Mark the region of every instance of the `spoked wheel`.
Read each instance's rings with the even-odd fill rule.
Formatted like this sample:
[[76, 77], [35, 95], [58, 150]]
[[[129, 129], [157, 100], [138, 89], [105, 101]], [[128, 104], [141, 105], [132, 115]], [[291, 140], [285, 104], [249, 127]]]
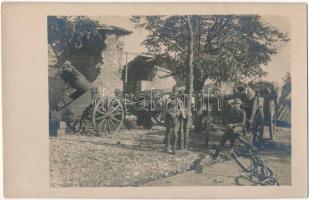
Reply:
[[274, 140], [273, 139], [275, 133], [276, 125], [276, 116], [275, 107], [275, 103], [272, 99], [269, 103], [269, 114], [268, 118], [269, 122], [268, 120], [269, 128], [270, 140]]
[[92, 121], [95, 132], [99, 135], [103, 135], [101, 134], [106, 132], [111, 133], [116, 132], [120, 130], [123, 124], [124, 118], [124, 111], [122, 103], [117, 99], [115, 98], [109, 97], [105, 97], [107, 98], [101, 98], [101, 100], [97, 100], [95, 103], [92, 115]]
[[253, 147], [260, 148], [264, 141], [263, 135], [264, 133], [264, 120], [263, 113], [258, 113], [254, 120], [252, 131], [252, 143]]

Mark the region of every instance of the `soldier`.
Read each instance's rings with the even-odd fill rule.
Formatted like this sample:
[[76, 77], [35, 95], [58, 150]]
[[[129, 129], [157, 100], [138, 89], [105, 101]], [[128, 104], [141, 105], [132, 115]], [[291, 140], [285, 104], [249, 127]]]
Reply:
[[239, 133], [243, 131], [245, 127], [246, 118], [246, 114], [245, 111], [240, 108], [242, 104], [241, 100], [238, 98], [231, 100], [231, 106], [226, 111], [224, 114], [223, 121], [225, 128], [223, 136], [218, 146], [214, 155], [213, 154], [213, 159], [216, 159], [226, 142], [229, 140], [231, 141], [231, 146], [233, 146], [236, 138], [238, 137]]
[[248, 85], [244, 84], [243, 86], [239, 86], [234, 88], [234, 97], [236, 96], [235, 95], [242, 100], [243, 104], [242, 108], [246, 113], [247, 118], [248, 126], [247, 128], [251, 130], [255, 129], [259, 129], [260, 131], [258, 132], [254, 130], [253, 133], [253, 143], [254, 147], [259, 148], [260, 146], [263, 142], [264, 122], [264, 113], [263, 109], [264, 99], [259, 93], [259, 91], [254, 92]]
[[178, 140], [178, 132], [180, 136], [180, 148], [183, 149], [184, 147], [183, 123], [183, 121], [186, 117], [186, 114], [184, 106], [182, 101], [178, 98], [178, 93], [177, 88], [175, 85], [170, 96], [166, 101], [164, 106], [164, 110], [163, 117], [165, 119], [166, 135], [165, 137], [166, 147], [167, 152], [172, 152], [170, 145], [171, 143], [171, 131], [172, 129], [174, 138], [173, 143], [173, 153], [175, 153]]

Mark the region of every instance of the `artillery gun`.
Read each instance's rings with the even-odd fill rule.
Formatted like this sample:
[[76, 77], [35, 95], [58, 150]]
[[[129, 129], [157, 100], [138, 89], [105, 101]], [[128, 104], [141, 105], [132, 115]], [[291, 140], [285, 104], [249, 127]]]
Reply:
[[[246, 129], [254, 135], [259, 136], [256, 143], [261, 143], [263, 140], [264, 124], [268, 125], [269, 129], [269, 139], [273, 140], [274, 135], [276, 127], [276, 112], [277, 96], [275, 92], [271, 90], [271, 88], [264, 86], [255, 87], [251, 86], [239, 85], [233, 88], [233, 94], [219, 94], [202, 96], [196, 99], [197, 110], [193, 112], [194, 118], [195, 131], [198, 132], [207, 131], [216, 124], [218, 127], [222, 126], [222, 120], [224, 117], [226, 109], [228, 109], [228, 101], [231, 99], [238, 98], [243, 101], [242, 109], [246, 112], [247, 117], [246, 121], [247, 125]], [[257, 102], [259, 102], [256, 108], [257, 110], [253, 109], [253, 103], [258, 96]], [[253, 120], [250, 125], [250, 117], [252, 112], [257, 113], [254, 116]]]
[[67, 126], [71, 131], [76, 132], [80, 131], [82, 129], [92, 129], [99, 137], [102, 133], [106, 132], [113, 133], [111, 132], [119, 131], [123, 124], [124, 118], [124, 109], [122, 104], [119, 99], [113, 97], [109, 97], [98, 94], [98, 90], [93, 84], [88, 81], [86, 77], [81, 74], [68, 60], [59, 68], [59, 74], [66, 84], [65, 89], [63, 102], [65, 103], [59, 111], [62, 120], [66, 122]]
[[260, 107], [261, 107], [259, 118], [261, 118], [256, 122], [261, 129], [263, 129], [259, 131], [264, 132], [264, 125], [268, 125], [269, 133], [269, 139], [273, 141], [276, 128], [276, 118], [277, 102], [278, 96], [277, 92], [272, 84], [268, 82], [262, 81], [261, 82], [249, 83], [249, 85], [245, 85], [241, 84], [235, 87], [233, 93], [232, 97], [237, 97], [243, 100], [243, 108], [246, 112], [247, 115], [250, 115], [253, 107], [252, 102], [248, 99], [253, 99], [254, 97], [258, 97], [261, 99], [261, 103]]

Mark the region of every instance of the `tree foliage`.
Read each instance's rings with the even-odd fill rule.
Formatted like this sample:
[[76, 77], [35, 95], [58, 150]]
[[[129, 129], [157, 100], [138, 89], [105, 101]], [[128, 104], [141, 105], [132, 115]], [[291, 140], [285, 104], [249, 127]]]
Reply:
[[100, 34], [98, 31], [99, 24], [97, 22], [90, 19], [86, 17], [76, 17], [70, 19], [67, 17], [48, 16], [48, 41], [57, 56], [60, 65], [67, 60], [71, 61], [74, 66], [84, 75], [91, 81], [95, 79], [97, 75], [97, 71], [96, 66], [102, 61], [101, 52], [106, 46], [104, 42], [105, 40], [105, 35]]
[[74, 20], [70, 21], [66, 17], [62, 17], [48, 16], [48, 42], [56, 46], [57, 44], [57, 49], [59, 52], [64, 51], [67, 53], [76, 54], [80, 54], [85, 53], [91, 55], [99, 53], [104, 49], [105, 45], [103, 36], [99, 33], [97, 29], [100, 25], [98, 23], [86, 17], [76, 17]]
[[[194, 56], [193, 60], [194, 70], [194, 89], [197, 91], [203, 88], [204, 82], [208, 79], [216, 81], [239, 81], [239, 79], [244, 77], [249, 78], [260, 77], [266, 74], [260, 66], [267, 65], [270, 60], [272, 55], [277, 53], [275, 45], [277, 41], [288, 41], [287, 34], [282, 33], [274, 26], [264, 23], [259, 15], [195, 15], [190, 17], [194, 36]], [[136, 28], [142, 28], [148, 31], [149, 34], [143, 43], [148, 49], [150, 53], [157, 55], [157, 59], [168, 68], [173, 71], [173, 75], [177, 77], [176, 80], [183, 80], [186, 75], [188, 40], [189, 35], [185, 16], [135, 16], [130, 19], [136, 24]]]

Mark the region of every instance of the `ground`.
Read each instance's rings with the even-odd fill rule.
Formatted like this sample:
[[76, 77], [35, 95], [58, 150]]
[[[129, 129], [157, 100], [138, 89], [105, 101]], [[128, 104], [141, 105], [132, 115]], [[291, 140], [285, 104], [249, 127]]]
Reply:
[[[210, 156], [213, 151], [211, 149], [205, 150], [203, 143], [203, 135], [193, 133], [189, 134], [191, 139], [189, 151], [177, 151], [176, 156], [165, 152], [163, 143], [164, 135], [164, 127], [156, 126], [149, 130], [138, 128], [128, 130], [123, 130], [118, 133], [110, 134], [100, 137], [89, 134], [80, 133], [74, 134], [64, 134], [50, 140], [50, 186], [55, 187], [89, 187], [112, 186], [190, 186], [197, 185], [201, 186], [212, 185], [235, 185], [234, 178], [243, 173], [237, 164], [231, 159], [220, 158], [216, 161], [213, 161]], [[266, 161], [268, 166], [273, 170], [275, 176], [279, 181], [281, 185], [287, 185], [291, 184], [291, 158], [290, 129], [286, 128], [277, 128], [275, 143], [267, 143], [260, 153], [261, 158]], [[212, 135], [210, 147], [216, 145], [221, 134]]]

